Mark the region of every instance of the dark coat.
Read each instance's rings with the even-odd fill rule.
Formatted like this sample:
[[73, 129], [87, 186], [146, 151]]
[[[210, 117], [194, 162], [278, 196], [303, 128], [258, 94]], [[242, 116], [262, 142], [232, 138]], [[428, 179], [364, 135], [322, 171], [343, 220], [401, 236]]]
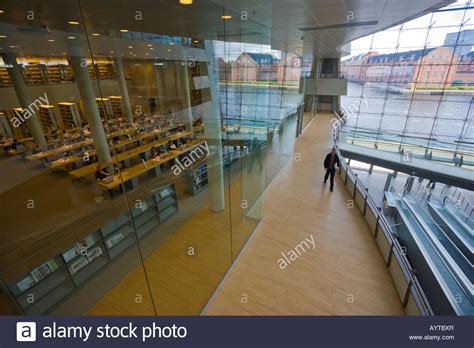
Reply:
[[324, 168], [327, 169], [335, 169], [335, 167], [336, 163], [339, 168], [340, 166], [340, 164], [338, 155], [336, 153], [335, 157], [334, 164], [333, 162], [332, 168], [329, 168], [331, 157], [331, 153], [328, 153], [324, 161]]

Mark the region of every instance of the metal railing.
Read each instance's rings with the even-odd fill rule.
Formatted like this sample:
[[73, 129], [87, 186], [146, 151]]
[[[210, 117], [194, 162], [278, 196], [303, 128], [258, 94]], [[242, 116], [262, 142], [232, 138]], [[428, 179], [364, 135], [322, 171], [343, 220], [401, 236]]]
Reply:
[[434, 313], [429, 303], [409, 261], [388, 221], [369, 193], [369, 188], [365, 187], [359, 179], [357, 174], [351, 169], [350, 165], [346, 163], [337, 146], [337, 139], [339, 130], [343, 124], [341, 121], [333, 130], [333, 143], [337, 150], [337, 153], [340, 159], [341, 167], [345, 172], [344, 184], [347, 186], [349, 179], [355, 187], [351, 193], [355, 200], [357, 192], [363, 197], [364, 201], [361, 211], [365, 219], [367, 214], [367, 207], [372, 212], [376, 221], [375, 229], [373, 237], [376, 239], [380, 230], [388, 240], [390, 250], [387, 258], [385, 261], [388, 268], [394, 260], [398, 263], [407, 283], [406, 291], [403, 295], [402, 305], [406, 310], [409, 300], [411, 294], [421, 315], [433, 315]]
[[447, 194], [443, 199], [443, 204], [445, 204], [446, 200], [451, 200], [451, 201], [466, 217], [464, 222], [466, 222], [470, 219], [473, 214], [474, 209], [468, 198], [464, 195], [460, 189], [456, 188], [451, 197], [450, 198]]

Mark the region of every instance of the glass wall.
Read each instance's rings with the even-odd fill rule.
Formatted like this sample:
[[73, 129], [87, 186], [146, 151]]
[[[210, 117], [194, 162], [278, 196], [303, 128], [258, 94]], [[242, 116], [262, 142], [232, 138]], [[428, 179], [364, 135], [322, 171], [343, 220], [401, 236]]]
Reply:
[[[263, 194], [265, 188], [290, 157], [296, 132], [297, 111], [302, 102], [299, 86], [301, 72], [300, 57], [271, 49], [269, 32], [257, 42], [243, 34], [235, 35], [237, 27], [243, 33], [255, 24], [206, 0], [184, 5], [178, 3], [116, 0], [103, 5], [91, 0], [65, 1], [48, 0], [35, 7], [13, 1], [3, 1], [0, 10], [0, 132], [1, 136], [0, 185], [1, 214], [0, 259], [0, 314], [195, 315], [201, 312], [225, 274], [264, 215]], [[205, 17], [196, 19], [195, 12], [206, 13]]]
[[349, 80], [347, 97], [341, 98], [342, 108], [346, 119], [346, 124], [341, 134], [341, 140], [362, 146], [374, 147], [380, 150], [406, 153], [448, 164], [472, 168], [474, 164], [472, 101], [474, 90], [473, 49], [474, 41], [473, 12], [470, 1], [458, 1], [448, 6], [411, 21], [364, 38], [352, 42], [352, 54], [342, 60], [341, 69], [343, 75]]

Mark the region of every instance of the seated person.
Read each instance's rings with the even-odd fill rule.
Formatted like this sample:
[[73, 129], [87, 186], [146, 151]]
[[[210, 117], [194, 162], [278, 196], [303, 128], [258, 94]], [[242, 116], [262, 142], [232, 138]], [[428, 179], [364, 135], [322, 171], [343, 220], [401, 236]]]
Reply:
[[98, 180], [103, 180], [110, 176], [111, 174], [106, 171], [102, 169], [100, 164], [97, 164], [95, 175], [95, 178]]
[[154, 146], [153, 146], [151, 150], [151, 156], [152, 158], [159, 157], [162, 153], [162, 151], [160, 147]]
[[14, 138], [12, 142], [8, 145], [4, 147], [5, 152], [6, 151], [10, 151], [17, 150], [17, 146], [20, 145], [20, 144], [16, 138]]
[[177, 147], [175, 143], [171, 140], [168, 142], [167, 149], [168, 151], [177, 150]]

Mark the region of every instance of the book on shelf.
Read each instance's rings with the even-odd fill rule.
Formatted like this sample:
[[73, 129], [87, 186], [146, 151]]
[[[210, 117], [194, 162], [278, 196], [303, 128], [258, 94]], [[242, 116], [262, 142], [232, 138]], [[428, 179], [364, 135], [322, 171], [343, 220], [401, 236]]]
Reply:
[[65, 262], [67, 263], [79, 255], [79, 252], [75, 246], [71, 248], [63, 252], [62, 251], [62, 256]]
[[161, 199], [163, 199], [170, 195], [169, 189], [167, 188], [163, 189], [160, 193], [160, 195]]
[[82, 240], [76, 243], [70, 248], [62, 253], [62, 256], [65, 262], [67, 263], [74, 259], [75, 258], [80, 254], [84, 255], [87, 254], [89, 248], [95, 244], [94, 236], [90, 235], [89, 236]]
[[92, 249], [87, 252], [87, 257], [89, 261], [90, 262], [91, 262], [98, 257], [102, 255], [103, 252], [101, 247], [98, 246]]
[[36, 282], [38, 282], [45, 278], [45, 277], [59, 269], [58, 265], [54, 259], [52, 259], [34, 269], [30, 272], [31, 276], [33, 277]]
[[57, 262], [53, 259], [52, 259], [33, 269], [26, 276], [16, 283], [17, 286], [20, 291], [23, 292], [27, 290], [36, 284], [40, 282], [47, 276], [52, 273], [53, 273], [59, 269]]
[[28, 274], [27, 276], [18, 282], [16, 284], [18, 288], [21, 292], [23, 292], [27, 290], [37, 283], [36, 282], [36, 281], [31, 274]]
[[106, 245], [108, 249], [110, 249], [121, 241], [125, 238], [123, 232], [122, 234], [121, 232], [114, 235], [108, 239], [106, 241]]
[[68, 268], [71, 275], [73, 275], [75, 274], [83, 268], [88, 265], [89, 262], [87, 258], [83, 256], [80, 257], [75, 260], [75, 261], [70, 264]]

